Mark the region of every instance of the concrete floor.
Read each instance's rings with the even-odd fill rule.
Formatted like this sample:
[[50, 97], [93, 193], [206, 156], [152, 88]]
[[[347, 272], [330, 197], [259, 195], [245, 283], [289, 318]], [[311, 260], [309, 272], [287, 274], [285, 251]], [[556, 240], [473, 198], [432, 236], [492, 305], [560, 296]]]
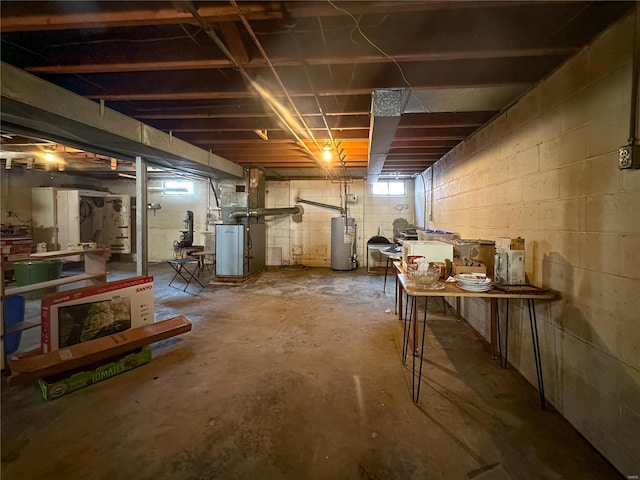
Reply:
[[[488, 345], [465, 323], [443, 315], [439, 301], [430, 309], [421, 400], [416, 406], [411, 401], [410, 371], [400, 361], [402, 323], [386, 310], [394, 308], [393, 282], [382, 293], [382, 275], [368, 275], [365, 270], [337, 272], [322, 268], [271, 268], [241, 286], [209, 285], [202, 291], [192, 285], [187, 292], [167, 285], [170, 273], [167, 265], [154, 265], [157, 320], [183, 314], [194, 323], [192, 332], [154, 345], [152, 363], [47, 403], [31, 383], [2, 380], [2, 479], [14, 479], [356, 479], [614, 479], [620, 476], [555, 410], [541, 411], [537, 391], [512, 369], [502, 369], [490, 357]], [[111, 280], [127, 274], [133, 267], [110, 264]]]

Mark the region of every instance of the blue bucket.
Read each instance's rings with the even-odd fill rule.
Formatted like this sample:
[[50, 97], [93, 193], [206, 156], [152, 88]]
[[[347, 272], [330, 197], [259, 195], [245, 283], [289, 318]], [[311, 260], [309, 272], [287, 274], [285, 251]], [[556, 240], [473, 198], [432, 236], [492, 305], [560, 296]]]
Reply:
[[[25, 307], [25, 299], [23, 296], [15, 295], [13, 296], [5, 297], [3, 308], [4, 308], [4, 331], [6, 332], [9, 327], [20, 324], [24, 321]], [[16, 332], [5, 335], [4, 354], [7, 356], [12, 354], [18, 350], [21, 341], [22, 331]]]

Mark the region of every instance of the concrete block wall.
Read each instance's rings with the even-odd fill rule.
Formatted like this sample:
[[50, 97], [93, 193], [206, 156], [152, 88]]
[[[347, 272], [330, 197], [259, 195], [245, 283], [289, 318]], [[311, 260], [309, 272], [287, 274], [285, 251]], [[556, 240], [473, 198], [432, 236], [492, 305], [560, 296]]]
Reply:
[[[304, 210], [301, 223], [292, 217], [269, 219], [267, 223], [267, 265], [300, 265], [329, 267], [331, 263], [331, 218], [341, 215], [338, 211], [305, 204], [301, 204]], [[393, 223], [399, 218], [405, 218], [410, 223], [414, 223], [413, 192], [413, 180], [407, 180], [407, 195], [403, 198], [395, 197], [385, 198], [372, 196], [370, 185], [361, 180], [354, 180], [346, 185], [348, 193], [357, 195], [359, 201], [354, 205], [349, 205], [349, 216], [355, 218], [357, 225], [357, 256], [360, 268], [366, 266], [366, 242], [372, 236], [380, 234], [393, 241]], [[297, 198], [338, 206], [344, 205], [344, 184], [325, 180], [295, 180], [293, 181], [268, 181], [266, 188], [266, 204], [267, 208], [293, 206]]]
[[[545, 388], [548, 399], [623, 475], [638, 475], [640, 467], [640, 290], [640, 171], [620, 171], [617, 166], [617, 149], [628, 142], [634, 18], [630, 17], [618, 23], [528, 93], [513, 106], [423, 174], [425, 181], [433, 175], [433, 183], [416, 189], [416, 208], [428, 209], [433, 188], [433, 221], [438, 227], [456, 231], [466, 238], [495, 238], [501, 236], [523, 236], [526, 240], [526, 271], [531, 282], [557, 291], [561, 299], [549, 303], [537, 302]], [[526, 305], [512, 305], [512, 329], [509, 340], [510, 363], [533, 384], [537, 386]], [[484, 301], [464, 301], [463, 315], [487, 339], [490, 312]]]

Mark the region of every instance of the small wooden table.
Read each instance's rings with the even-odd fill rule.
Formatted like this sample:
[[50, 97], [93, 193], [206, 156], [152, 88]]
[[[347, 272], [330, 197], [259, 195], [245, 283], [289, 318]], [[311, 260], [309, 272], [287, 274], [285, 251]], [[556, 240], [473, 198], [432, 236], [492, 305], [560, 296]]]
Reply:
[[[204, 273], [203, 272], [206, 266], [210, 274], [213, 270], [213, 266], [215, 263], [215, 251], [210, 251], [205, 250], [201, 251], [190, 253], [190, 256], [195, 257], [198, 261], [198, 274]], [[211, 257], [212, 259], [208, 264], [207, 262], [207, 257]]]
[[[409, 316], [405, 313], [404, 319], [402, 361], [405, 365], [408, 351], [410, 331], [413, 325], [413, 341], [414, 347], [418, 343], [417, 320], [417, 300], [420, 296], [425, 298], [425, 306], [420, 350], [419, 354], [420, 361], [417, 382], [415, 369], [416, 357], [414, 353], [413, 357], [412, 374], [412, 399], [416, 404], [419, 400], [424, 348], [427, 313], [427, 301], [429, 297], [455, 297], [457, 301], [457, 313], [459, 318], [459, 299], [463, 297], [486, 298], [491, 301], [491, 334], [492, 358], [499, 359], [502, 368], [506, 368], [508, 351], [509, 313], [509, 300], [514, 299], [527, 301], [533, 349], [541, 406], [545, 409], [545, 401], [541, 359], [535, 307], [535, 300], [552, 300], [557, 298], [556, 294], [546, 290], [531, 288], [530, 293], [519, 292], [515, 293], [506, 292], [493, 288], [487, 292], [471, 292], [461, 289], [454, 283], [444, 283], [444, 289], [438, 290], [419, 289], [409, 280], [400, 262], [394, 262], [396, 273], [396, 281], [407, 296], [407, 304], [411, 304]], [[505, 341], [505, 351], [503, 356], [498, 304], [499, 299], [506, 300]], [[397, 299], [398, 309], [398, 318], [402, 321], [402, 291]]]

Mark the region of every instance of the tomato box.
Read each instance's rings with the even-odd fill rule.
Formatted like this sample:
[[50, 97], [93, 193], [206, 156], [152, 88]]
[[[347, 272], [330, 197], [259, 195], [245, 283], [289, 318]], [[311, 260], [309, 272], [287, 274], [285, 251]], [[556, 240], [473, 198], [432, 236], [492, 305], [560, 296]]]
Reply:
[[136, 352], [130, 353], [108, 363], [103, 364], [92, 369], [91, 368], [81, 371], [77, 371], [73, 373], [65, 372], [52, 376], [39, 379], [38, 382], [42, 395], [45, 400], [51, 400], [93, 384], [112, 377], [150, 362], [152, 358], [150, 347], [146, 346]]

